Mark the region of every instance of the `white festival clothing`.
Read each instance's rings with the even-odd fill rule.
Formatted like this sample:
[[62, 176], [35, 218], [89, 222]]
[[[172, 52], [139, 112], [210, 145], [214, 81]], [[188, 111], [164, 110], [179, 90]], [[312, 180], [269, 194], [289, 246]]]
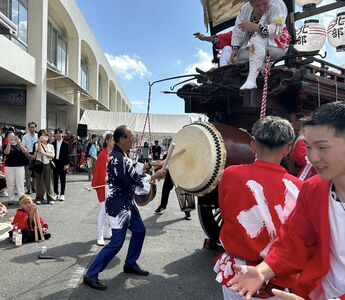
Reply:
[[[110, 238], [112, 233], [111, 234], [111, 229], [107, 221], [106, 216], [105, 205], [105, 201], [101, 202], [100, 203], [100, 208], [98, 218], [98, 240], [103, 240], [105, 236], [106, 238]], [[105, 235], [103, 233], [103, 230], [105, 226]]]
[[219, 59], [219, 65], [220, 67], [228, 65], [229, 63], [232, 51], [232, 50], [231, 46], [224, 46], [222, 50], [221, 51]]
[[246, 81], [244, 85], [240, 88], [241, 90], [245, 89], [249, 89], [256, 88], [256, 79], [262, 68], [265, 60], [266, 55], [266, 51], [269, 51], [270, 59], [272, 60], [276, 60], [280, 58], [285, 55], [288, 49], [286, 48], [280, 48], [269, 45], [269, 39], [265, 38], [258, 34], [257, 34], [251, 38], [250, 43], [253, 44], [249, 47], [254, 47], [254, 50], [241, 50], [242, 58], [245, 54], [249, 56], [249, 73]]
[[135, 192], [133, 192], [137, 195], [142, 196], [144, 195], [145, 196], [149, 194], [151, 189], [151, 183], [150, 185], [151, 177], [152, 176], [147, 175], [146, 176], [141, 178], [143, 185], [143, 187], [137, 186], [136, 185]]
[[[269, 37], [267, 38], [268, 42], [268, 45], [278, 47], [275, 39], [280, 37], [281, 34], [286, 21], [287, 13], [288, 13], [287, 8], [285, 4], [282, 0], [271, 0], [269, 4], [271, 6], [268, 10], [261, 18], [259, 24], [262, 25], [267, 25], [268, 29]], [[249, 34], [241, 30], [238, 25], [244, 22], [248, 22], [251, 18], [252, 12], [253, 14], [253, 9], [249, 1], [243, 5], [239, 14], [236, 19], [235, 26], [233, 30], [231, 44], [233, 46], [240, 46], [242, 50], [249, 46]], [[276, 25], [277, 18], [280, 18], [283, 24], [283, 25], [278, 27], [278, 32], [277, 29], [277, 23]]]
[[[250, 34], [240, 29], [238, 25], [244, 22], [248, 22], [250, 20], [253, 13], [253, 9], [250, 2], [245, 3], [242, 7], [240, 12], [236, 19], [235, 26], [233, 32], [231, 45], [240, 47], [239, 52], [245, 51], [249, 51], [249, 73], [246, 81], [240, 88], [241, 90], [246, 89], [251, 89], [256, 88], [256, 79], [263, 66], [267, 50], [270, 50], [269, 54], [272, 60], [275, 60], [283, 56], [287, 51], [289, 44], [289, 37], [285, 37], [280, 40], [283, 33], [283, 29], [286, 31], [285, 23], [287, 15], [287, 9], [285, 3], [281, 0], [271, 0], [269, 4], [270, 6], [266, 13], [261, 18], [258, 24], [267, 27], [268, 37], [264, 37], [259, 33]], [[277, 52], [273, 50], [274, 48], [279, 49]], [[241, 62], [239, 60], [235, 62]]]
[[321, 283], [324, 293], [326, 299], [339, 296], [345, 293], [345, 280], [344, 276], [345, 272], [345, 247], [339, 246], [344, 244], [345, 230], [345, 211], [340, 202], [336, 200], [336, 195], [334, 192], [330, 192], [329, 211], [329, 220], [333, 220], [330, 223], [330, 269], [328, 273], [322, 278]]
[[[239, 295], [238, 293], [233, 291], [229, 288], [223, 285], [222, 287], [223, 295], [223, 299], [226, 300], [241, 300], [245, 299], [244, 297]], [[266, 299], [277, 300], [281, 298], [275, 296], [273, 297], [266, 298]], [[262, 298], [251, 297], [251, 299], [256, 300], [256, 299], [260, 299]]]

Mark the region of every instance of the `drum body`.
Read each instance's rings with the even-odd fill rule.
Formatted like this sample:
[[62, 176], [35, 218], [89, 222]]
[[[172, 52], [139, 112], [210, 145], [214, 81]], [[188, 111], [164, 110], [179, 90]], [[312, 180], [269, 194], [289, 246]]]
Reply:
[[223, 139], [227, 153], [226, 162], [225, 167], [232, 165], [237, 165], [241, 164], [252, 163], [255, 159], [255, 154], [251, 146], [251, 142], [253, 141], [253, 137], [246, 131], [226, 124], [215, 123], [213, 124], [220, 133]]
[[202, 196], [214, 190], [220, 180], [225, 167], [232, 164], [238, 164], [252, 162], [254, 159], [254, 154], [250, 146], [252, 139], [250, 135], [244, 131], [234, 127], [222, 124], [213, 124], [205, 122], [196, 122], [182, 128], [174, 137], [172, 142], [176, 144], [173, 155], [169, 162], [169, 171], [174, 183], [191, 194], [198, 196]]
[[140, 195], [134, 194], [134, 199], [137, 205], [140, 206], [144, 206], [151, 202], [154, 198], [156, 194], [157, 190], [156, 184], [151, 183], [151, 186], [149, 194], [145, 195]]

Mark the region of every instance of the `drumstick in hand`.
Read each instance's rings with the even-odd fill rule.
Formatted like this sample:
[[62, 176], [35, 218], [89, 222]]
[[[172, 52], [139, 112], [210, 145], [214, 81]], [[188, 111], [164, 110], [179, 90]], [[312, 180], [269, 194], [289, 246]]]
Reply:
[[163, 163], [163, 165], [162, 169], [166, 169], [168, 164], [168, 162], [173, 152], [176, 145], [175, 143], [171, 143], [169, 147], [167, 156]]
[[84, 188], [89, 191], [93, 190], [91, 189], [96, 189], [101, 188], [106, 186], [107, 185], [102, 185], [96, 186], [92, 187], [94, 186], [90, 186], [84, 185]]
[[34, 215], [34, 230], [35, 242], [39, 241], [38, 240], [38, 234], [37, 229], [38, 231], [36, 216], [36, 212]]
[[42, 225], [40, 221], [40, 219], [38, 211], [36, 209], [35, 216], [35, 217], [37, 221], [36, 221], [37, 223], [40, 235], [42, 241], [46, 240], [45, 239], [43, 234]]
[[170, 161], [171, 161], [177, 157], [178, 156], [182, 154], [187, 150], [183, 148], [181, 149], [180, 150], [170, 157]]

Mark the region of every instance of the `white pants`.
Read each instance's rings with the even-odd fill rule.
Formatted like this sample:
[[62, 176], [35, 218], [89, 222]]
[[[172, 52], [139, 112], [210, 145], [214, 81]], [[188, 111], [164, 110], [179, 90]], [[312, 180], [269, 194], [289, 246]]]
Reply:
[[13, 202], [15, 198], [15, 187], [17, 187], [18, 196], [21, 196], [25, 193], [24, 190], [25, 169], [24, 166], [19, 166], [17, 167], [5, 167], [5, 172], [7, 188], [8, 193], [10, 202]]
[[[230, 58], [232, 53], [232, 49], [231, 46], [225, 46], [222, 50], [219, 59], [219, 67], [224, 66], [229, 64], [230, 62]], [[267, 50], [269, 51], [271, 58], [271, 60], [276, 60], [282, 57], [286, 53], [288, 49], [284, 49], [271, 46], [267, 46]], [[250, 52], [249, 49], [241, 49], [239, 53], [239, 58], [236, 62], [236, 63], [248, 61]]]
[[101, 202], [100, 203], [100, 208], [98, 218], [98, 239], [101, 240], [103, 239], [103, 229], [105, 225], [105, 236], [106, 238], [110, 238], [112, 234], [111, 231], [111, 229], [107, 221], [106, 220], [105, 201]]
[[[250, 50], [251, 46], [247, 49], [240, 49], [239, 52], [239, 58], [234, 62], [236, 63], [245, 62], [249, 60], [250, 56], [255, 60], [259, 60], [259, 62], [258, 63], [262, 66], [268, 50], [270, 57], [271, 60], [276, 60], [280, 58], [285, 55], [288, 50], [288, 48], [280, 48], [273, 46], [269, 45], [268, 40], [267, 38], [263, 38], [261, 35], [257, 34], [258, 35], [253, 36], [250, 41], [250, 45], [254, 45], [255, 49], [254, 52], [255, 54], [250, 55], [251, 51]], [[230, 57], [233, 49], [229, 48], [231, 49], [226, 51], [230, 51]]]
[[[233, 291], [229, 288], [223, 285], [222, 284], [223, 296], [224, 300], [244, 300], [245, 298], [244, 296], [240, 296], [238, 293]], [[278, 297], [274, 297], [276, 296], [272, 297], [266, 298], [268, 299], [277, 300], [281, 299]], [[259, 298], [252, 297], [250, 298], [254, 300], [257, 299], [261, 299]]]
[[221, 67], [229, 64], [232, 51], [232, 50], [231, 46], [224, 46], [222, 50], [219, 59], [219, 66]]

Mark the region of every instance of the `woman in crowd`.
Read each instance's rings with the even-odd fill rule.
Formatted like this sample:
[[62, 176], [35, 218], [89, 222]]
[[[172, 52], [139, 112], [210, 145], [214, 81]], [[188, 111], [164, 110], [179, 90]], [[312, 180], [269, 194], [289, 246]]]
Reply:
[[[25, 194], [19, 198], [20, 203], [19, 208], [16, 213], [14, 217], [12, 222], [13, 228], [17, 227], [17, 229], [20, 229], [22, 233], [22, 243], [25, 243], [35, 241], [35, 231], [34, 233], [35, 228], [34, 217], [37, 210], [36, 206], [33, 202], [30, 196]], [[48, 232], [48, 225], [40, 216], [40, 221], [44, 237], [47, 241], [52, 235]], [[13, 232], [12, 229], [9, 233], [10, 238], [12, 239]], [[38, 236], [39, 238], [39, 233]]]
[[99, 202], [100, 202], [100, 208], [98, 218], [98, 234], [97, 245], [101, 246], [105, 245], [103, 234], [104, 224], [106, 228], [105, 231], [105, 237], [110, 240], [111, 234], [111, 229], [106, 221], [105, 202], [105, 188], [107, 167], [108, 155], [113, 150], [114, 144], [113, 134], [107, 134], [104, 141], [103, 148], [99, 154], [96, 163], [94, 171], [94, 177], [93, 175], [92, 185], [96, 190]]
[[5, 156], [6, 154], [5, 167], [5, 172], [7, 188], [9, 197], [9, 201], [8, 205], [13, 205], [15, 197], [15, 187], [17, 188], [17, 192], [20, 197], [24, 194], [24, 189], [25, 169], [24, 167], [27, 163], [27, 159], [25, 155], [27, 151], [25, 147], [22, 144], [19, 138], [12, 132], [10, 132], [7, 137], [8, 138], [8, 142], [4, 151]]
[[36, 204], [41, 204], [44, 200], [44, 196], [46, 192], [47, 198], [47, 204], [54, 204], [53, 179], [52, 160], [55, 155], [55, 153], [53, 145], [48, 143], [48, 135], [45, 129], [41, 129], [38, 133], [38, 141], [35, 145], [35, 160], [43, 163], [42, 169], [34, 168], [34, 170], [36, 181]]

